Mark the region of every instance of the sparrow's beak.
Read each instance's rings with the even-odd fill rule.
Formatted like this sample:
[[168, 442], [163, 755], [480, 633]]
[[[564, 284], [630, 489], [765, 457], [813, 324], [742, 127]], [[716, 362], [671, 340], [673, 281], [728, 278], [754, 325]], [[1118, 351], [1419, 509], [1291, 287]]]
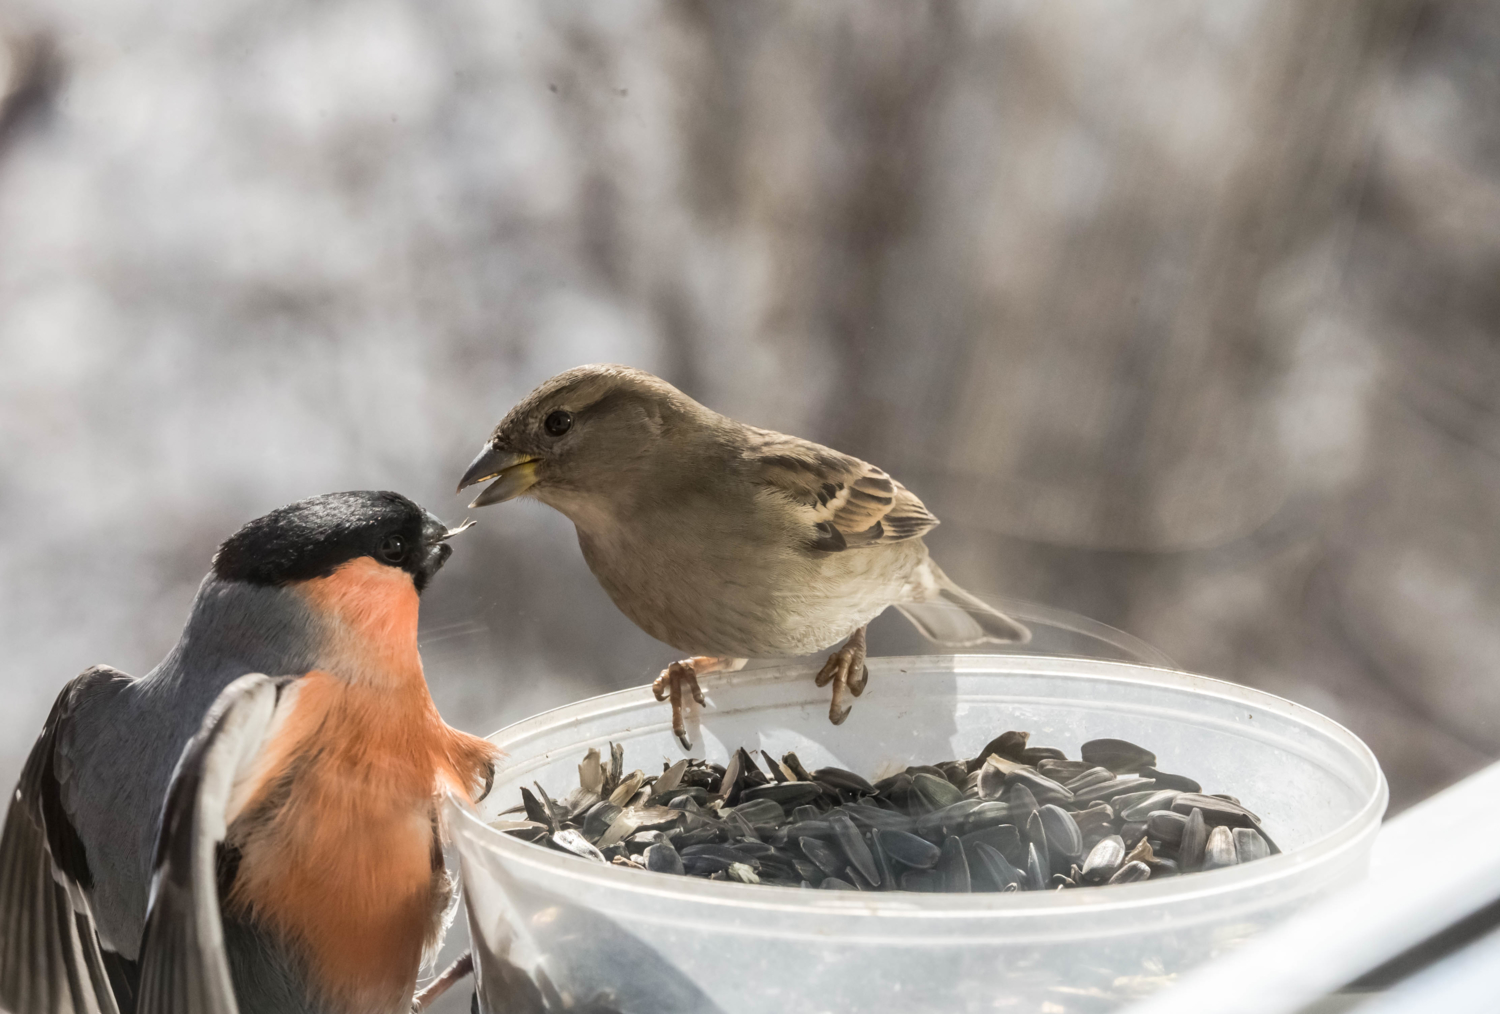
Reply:
[[469, 506], [474, 508], [507, 501], [523, 494], [537, 482], [536, 470], [541, 459], [522, 453], [486, 445], [466, 470], [458, 486], [459, 491], [475, 484], [493, 479], [497, 480], [484, 490]]

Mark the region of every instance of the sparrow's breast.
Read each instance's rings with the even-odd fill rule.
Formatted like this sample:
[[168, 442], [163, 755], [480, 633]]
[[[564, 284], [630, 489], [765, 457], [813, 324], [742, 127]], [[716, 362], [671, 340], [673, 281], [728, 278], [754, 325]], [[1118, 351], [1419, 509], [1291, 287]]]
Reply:
[[889, 606], [908, 597], [912, 574], [927, 554], [920, 540], [836, 553], [811, 552], [782, 540], [746, 539], [738, 532], [695, 531], [684, 526], [660, 525], [655, 533], [622, 529], [611, 532], [578, 532], [581, 550], [593, 573], [621, 611], [650, 635], [686, 653], [739, 658], [787, 657], [821, 650], [840, 641]]

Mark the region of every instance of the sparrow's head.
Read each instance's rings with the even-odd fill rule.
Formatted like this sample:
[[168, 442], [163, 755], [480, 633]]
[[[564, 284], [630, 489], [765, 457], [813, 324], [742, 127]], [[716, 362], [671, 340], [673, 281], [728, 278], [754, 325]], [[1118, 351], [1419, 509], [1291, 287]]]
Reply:
[[379, 565], [407, 572], [419, 593], [452, 553], [446, 539], [457, 533], [408, 498], [390, 491], [353, 491], [316, 496], [280, 508], [248, 523], [221, 545], [213, 560], [213, 573], [218, 579], [278, 587], [328, 576], [351, 561], [367, 557]]
[[706, 410], [666, 382], [645, 371], [617, 365], [587, 365], [561, 373], [540, 385], [506, 415], [459, 481], [458, 490], [495, 479], [469, 506], [478, 508], [528, 494], [557, 506], [572, 494], [609, 494], [613, 485], [646, 454], [677, 420]]

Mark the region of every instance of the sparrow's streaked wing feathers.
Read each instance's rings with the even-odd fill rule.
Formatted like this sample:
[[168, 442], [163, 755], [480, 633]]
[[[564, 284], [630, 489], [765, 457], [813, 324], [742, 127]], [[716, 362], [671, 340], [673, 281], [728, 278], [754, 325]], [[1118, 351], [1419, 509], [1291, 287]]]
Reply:
[[183, 752], [168, 789], [156, 851], [149, 906], [141, 949], [141, 974], [138, 1014], [239, 1014], [224, 944], [224, 934], [218, 895], [218, 854], [227, 830], [227, 813], [236, 780], [253, 766], [273, 724], [283, 688], [293, 680], [252, 674], [240, 677], [223, 690]]
[[86, 851], [64, 808], [56, 748], [80, 704], [114, 692], [132, 681], [125, 673], [100, 665], [71, 680], [59, 695], [28, 758], [8, 812], [0, 849], [0, 1009], [25, 1014], [39, 1010], [53, 1014], [117, 1014], [118, 1008], [106, 972], [86, 891], [93, 886]]
[[919, 537], [939, 523], [917, 497], [882, 470], [858, 459], [803, 440], [764, 431], [753, 431], [759, 439], [748, 454], [760, 484], [800, 506], [807, 524], [809, 549], [831, 552], [888, 544]]

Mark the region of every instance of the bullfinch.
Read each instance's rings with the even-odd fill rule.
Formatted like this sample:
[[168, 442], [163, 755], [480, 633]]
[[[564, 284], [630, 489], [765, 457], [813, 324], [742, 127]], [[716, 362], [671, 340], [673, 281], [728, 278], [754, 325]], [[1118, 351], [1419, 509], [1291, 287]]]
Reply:
[[397, 493], [362, 491], [323, 495], [291, 504], [247, 524], [220, 546], [176, 645], [156, 668], [138, 680], [105, 665], [88, 669], [63, 688], [24, 767], [0, 840], [0, 1006], [13, 1014], [141, 1012], [145, 1014], [407, 1014], [421, 963], [439, 941], [454, 892], [443, 862], [437, 800], [444, 790], [477, 799], [493, 777], [494, 748], [443, 723], [429, 694], [417, 645], [419, 595], [451, 554], [446, 525]]

